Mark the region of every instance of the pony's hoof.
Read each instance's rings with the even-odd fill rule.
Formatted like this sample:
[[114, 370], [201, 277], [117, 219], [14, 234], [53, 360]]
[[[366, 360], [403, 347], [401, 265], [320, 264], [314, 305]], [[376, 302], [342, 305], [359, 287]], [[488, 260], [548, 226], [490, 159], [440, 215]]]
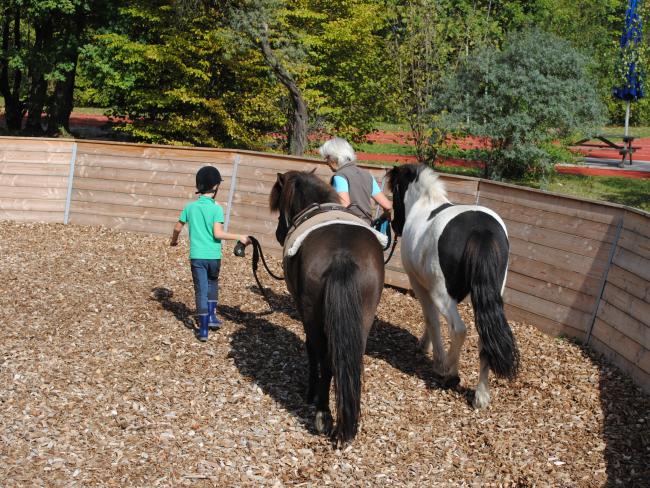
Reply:
[[454, 388], [458, 386], [460, 382], [460, 379], [458, 375], [453, 375], [455, 376], [448, 376], [443, 379], [443, 385], [442, 385], [444, 389], [450, 389]]
[[324, 411], [317, 411], [314, 424], [317, 431], [322, 434], [329, 435], [333, 432], [333, 421], [330, 412]]
[[489, 405], [490, 401], [490, 397], [489, 393], [485, 392], [479, 392], [478, 390], [475, 394], [473, 402], [473, 407], [476, 409], [484, 409]]

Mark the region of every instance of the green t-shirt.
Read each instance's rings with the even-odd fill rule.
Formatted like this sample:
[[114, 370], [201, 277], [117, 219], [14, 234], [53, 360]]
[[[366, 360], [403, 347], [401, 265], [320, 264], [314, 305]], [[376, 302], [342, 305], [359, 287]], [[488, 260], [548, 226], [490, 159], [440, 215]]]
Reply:
[[213, 231], [213, 225], [215, 222], [224, 223], [224, 213], [222, 207], [211, 198], [205, 195], [201, 195], [198, 199], [192, 202], [188, 203], [180, 214], [179, 221], [185, 223], [189, 223], [190, 251], [190, 259], [221, 259], [222, 255], [222, 245], [220, 239], [215, 239]]

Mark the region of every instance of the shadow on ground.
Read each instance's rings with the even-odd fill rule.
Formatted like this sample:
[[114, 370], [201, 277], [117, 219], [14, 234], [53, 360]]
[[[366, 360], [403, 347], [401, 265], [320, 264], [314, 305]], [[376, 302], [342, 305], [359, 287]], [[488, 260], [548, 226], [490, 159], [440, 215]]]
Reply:
[[164, 310], [172, 313], [176, 319], [189, 329], [194, 329], [193, 310], [188, 308], [183, 302], [175, 301], [172, 299], [173, 295], [173, 291], [163, 287], [156, 287], [152, 289], [152, 298], [158, 301]]

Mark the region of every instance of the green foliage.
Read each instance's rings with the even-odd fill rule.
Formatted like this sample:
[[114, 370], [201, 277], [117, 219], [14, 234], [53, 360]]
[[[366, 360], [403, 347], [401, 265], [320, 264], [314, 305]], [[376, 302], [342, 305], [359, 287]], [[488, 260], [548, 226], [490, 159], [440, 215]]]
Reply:
[[433, 101], [435, 109], [447, 109], [441, 125], [448, 130], [461, 130], [472, 135], [492, 140], [492, 148], [485, 174], [495, 178], [518, 178], [529, 172], [542, 176], [550, 173], [554, 160], [553, 154], [542, 144], [580, 132], [591, 132], [603, 123], [602, 110], [591, 81], [586, 72], [586, 59], [567, 42], [554, 35], [535, 30], [510, 35], [503, 50], [487, 47], [470, 56], [448, 80], [439, 98]]
[[220, 24], [219, 12], [211, 10], [189, 20], [181, 19], [170, 2], [132, 2], [120, 9], [115, 30], [97, 34], [92, 45], [85, 48], [83, 60], [84, 72], [93, 85], [101, 88], [95, 97], [109, 108], [107, 114], [129, 118], [133, 123], [122, 125], [121, 130], [140, 140], [157, 143], [262, 148], [270, 131], [276, 128], [282, 116], [276, 107], [279, 96], [277, 88], [270, 80], [269, 72], [255, 52], [241, 53], [233, 48], [227, 31], [213, 27]]

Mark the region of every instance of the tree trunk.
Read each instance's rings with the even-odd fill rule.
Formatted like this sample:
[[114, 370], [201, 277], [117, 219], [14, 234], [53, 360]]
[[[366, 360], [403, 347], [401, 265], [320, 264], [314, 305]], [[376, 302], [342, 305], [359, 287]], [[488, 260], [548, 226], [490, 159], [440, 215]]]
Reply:
[[273, 70], [276, 76], [289, 92], [291, 99], [293, 111], [291, 123], [291, 132], [289, 135], [289, 150], [292, 155], [302, 156], [307, 148], [307, 144], [308, 140], [307, 136], [308, 108], [300, 90], [293, 78], [286, 68], [282, 65], [273, 52], [267, 37], [262, 34], [258, 42], [265, 60]]
[[48, 111], [48, 116], [47, 133], [50, 135], [57, 135], [70, 133], [69, 121], [73, 108], [73, 98], [76, 74], [77, 59], [73, 62], [74, 68], [65, 74], [65, 80], [56, 82], [55, 89]]
[[49, 16], [44, 22], [35, 24], [35, 40], [34, 47], [35, 55], [29, 70], [30, 80], [29, 96], [27, 104], [28, 114], [25, 130], [32, 134], [39, 135], [43, 134], [43, 130], [41, 120], [43, 109], [45, 107], [47, 92], [47, 82], [45, 79], [45, 67], [50, 65], [52, 60], [47, 59], [47, 54], [45, 54], [53, 41], [53, 25], [52, 20]]
[[[18, 69], [13, 71], [13, 78], [8, 65], [8, 56], [10, 48], [11, 30], [11, 13], [8, 6], [3, 13], [4, 21], [2, 27], [2, 54], [0, 58], [0, 93], [3, 97], [5, 102], [5, 119], [8, 131], [17, 132], [21, 130], [25, 109], [24, 103], [20, 99], [20, 91], [22, 80], [22, 72]], [[19, 8], [15, 7], [13, 14], [14, 29], [13, 30], [13, 44], [16, 49], [21, 49], [21, 33], [20, 28], [21, 12]]]

